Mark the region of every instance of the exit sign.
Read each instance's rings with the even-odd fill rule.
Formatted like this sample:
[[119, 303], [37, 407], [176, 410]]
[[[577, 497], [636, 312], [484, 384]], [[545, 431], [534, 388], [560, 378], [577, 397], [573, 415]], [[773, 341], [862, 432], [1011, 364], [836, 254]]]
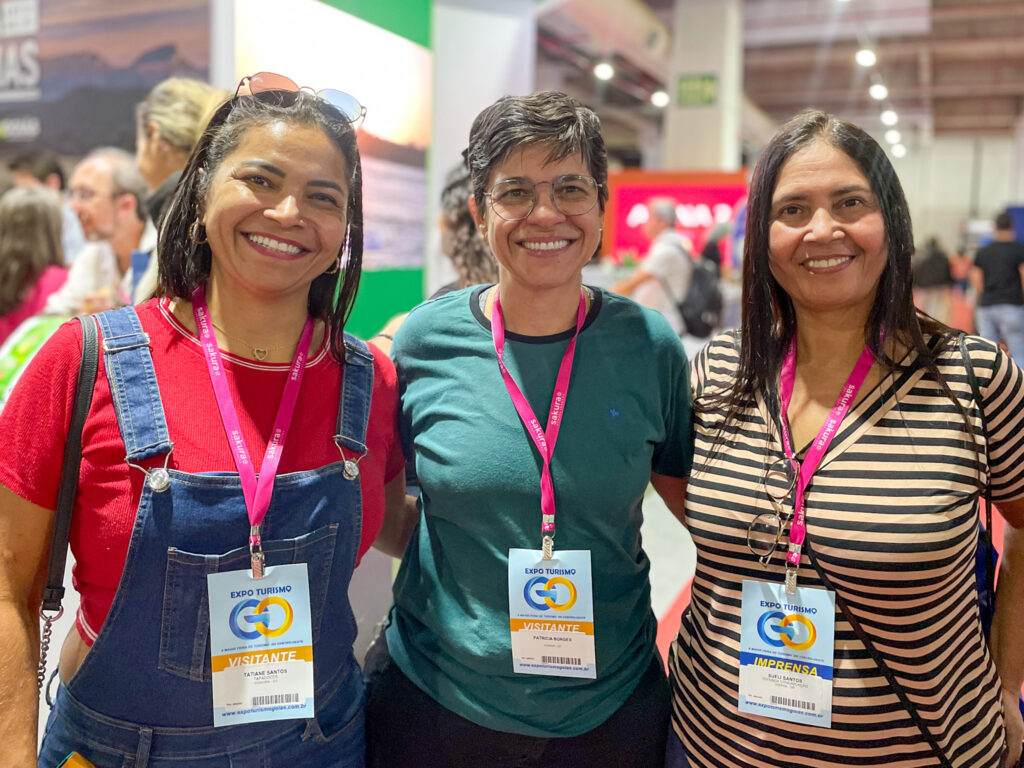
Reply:
[[677, 80], [676, 99], [677, 106], [706, 106], [715, 104], [717, 100], [717, 76], [713, 74], [702, 74], [698, 75], [680, 75]]

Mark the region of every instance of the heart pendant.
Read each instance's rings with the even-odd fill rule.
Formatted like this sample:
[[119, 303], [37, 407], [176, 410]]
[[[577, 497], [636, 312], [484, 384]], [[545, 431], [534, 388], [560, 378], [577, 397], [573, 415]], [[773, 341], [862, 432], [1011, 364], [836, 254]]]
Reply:
[[253, 353], [254, 357], [259, 361], [263, 361], [267, 358], [268, 354], [268, 350], [264, 348], [253, 347]]

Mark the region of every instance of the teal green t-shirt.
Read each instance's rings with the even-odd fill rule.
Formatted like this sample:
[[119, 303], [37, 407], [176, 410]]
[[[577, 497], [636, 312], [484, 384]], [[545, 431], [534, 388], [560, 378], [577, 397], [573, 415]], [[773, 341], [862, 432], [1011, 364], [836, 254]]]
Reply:
[[[688, 366], [678, 337], [660, 315], [619, 296], [595, 290], [585, 326], [579, 335], [565, 409], [551, 468], [556, 499], [556, 550], [590, 550], [592, 560], [597, 680], [513, 674], [507, 582], [508, 551], [512, 548], [540, 549], [540, 457], [517, 414], [501, 377], [488, 321], [479, 307], [483, 286], [449, 294], [414, 309], [396, 335], [392, 353], [397, 366], [401, 396], [401, 432], [422, 488], [422, 512], [394, 586], [395, 602], [386, 632], [392, 659], [414, 683], [448, 709], [486, 728], [541, 737], [579, 735], [603, 723], [630, 696], [653, 654], [657, 623], [650, 606], [649, 561], [641, 546], [642, 499], [652, 472], [682, 478], [689, 474], [692, 448]], [[505, 362], [539, 419], [545, 423], [559, 365], [573, 330], [553, 336], [529, 338], [507, 333]]]

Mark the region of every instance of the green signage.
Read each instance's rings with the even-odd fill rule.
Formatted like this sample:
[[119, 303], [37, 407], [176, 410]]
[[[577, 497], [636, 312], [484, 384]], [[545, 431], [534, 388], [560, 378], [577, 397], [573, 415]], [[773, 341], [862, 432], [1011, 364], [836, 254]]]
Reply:
[[676, 99], [676, 104], [681, 107], [694, 106], [705, 106], [714, 105], [717, 100], [717, 74], [698, 74], [696, 75], [680, 75], [677, 80]]

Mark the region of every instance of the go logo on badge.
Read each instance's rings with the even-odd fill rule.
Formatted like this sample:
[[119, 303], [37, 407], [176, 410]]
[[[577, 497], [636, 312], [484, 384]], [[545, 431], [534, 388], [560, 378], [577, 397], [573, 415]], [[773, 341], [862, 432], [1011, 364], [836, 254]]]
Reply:
[[817, 631], [813, 623], [808, 617], [798, 614], [785, 615], [780, 611], [768, 611], [761, 615], [757, 623], [757, 632], [761, 639], [766, 643], [774, 647], [780, 648], [784, 646], [797, 651], [805, 651], [815, 644], [817, 636]]
[[[576, 587], [569, 579], [559, 576], [548, 579], [542, 576], [538, 576], [529, 580], [524, 587], [524, 600], [532, 609], [544, 611], [548, 610], [567, 611], [575, 605], [578, 596]], [[568, 597], [563, 602], [558, 602], [560, 590], [559, 586], [564, 587]]]
[[[290, 603], [280, 596], [272, 596], [259, 601], [251, 598], [239, 602], [232, 611], [229, 618], [229, 627], [234, 635], [243, 640], [255, 640], [261, 636], [271, 638], [279, 637], [289, 630], [294, 620], [294, 612]], [[281, 623], [271, 627], [279, 619]], [[274, 606], [281, 610], [270, 610]], [[252, 626], [248, 631], [244, 625]]]

